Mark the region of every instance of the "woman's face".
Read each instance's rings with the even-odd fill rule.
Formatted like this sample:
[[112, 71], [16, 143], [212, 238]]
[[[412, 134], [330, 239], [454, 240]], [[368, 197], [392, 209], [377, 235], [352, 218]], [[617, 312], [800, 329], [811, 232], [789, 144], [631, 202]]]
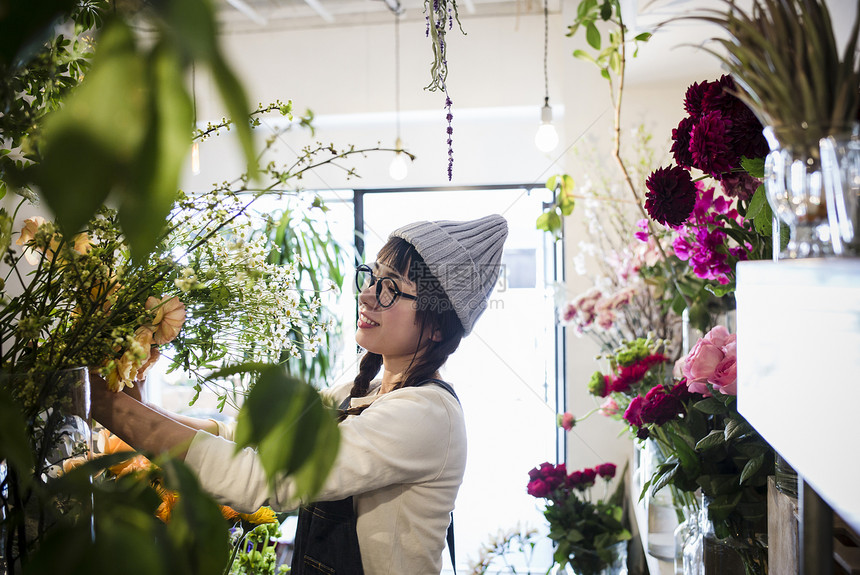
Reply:
[[[401, 296], [390, 306], [384, 308], [380, 306], [376, 296], [377, 285], [373, 284], [359, 293], [359, 316], [357, 324], [356, 341], [361, 347], [371, 352], [382, 355], [387, 362], [401, 357], [411, 362], [420, 342], [424, 346], [429, 340], [427, 336], [421, 337], [421, 327], [417, 319], [415, 301]], [[415, 284], [404, 277], [398, 272], [382, 263], [372, 264], [374, 276], [392, 278], [400, 291], [413, 296], [417, 295]]]

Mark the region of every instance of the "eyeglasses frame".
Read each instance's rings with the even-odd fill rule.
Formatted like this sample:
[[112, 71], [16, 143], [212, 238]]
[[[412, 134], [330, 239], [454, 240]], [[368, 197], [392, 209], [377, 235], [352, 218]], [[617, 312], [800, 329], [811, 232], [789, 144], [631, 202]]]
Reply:
[[[417, 296], [401, 291], [395, 279], [387, 276], [377, 276], [370, 265], [366, 264], [361, 264], [355, 267], [356, 275], [355, 283], [360, 295], [363, 290], [376, 285], [375, 294], [378, 306], [386, 310], [397, 302], [398, 296], [415, 301], [419, 299]], [[392, 284], [394, 288], [394, 296], [391, 302], [387, 305], [383, 305], [380, 299], [382, 288], [382, 284], [381, 280], [389, 280]], [[371, 281], [366, 287], [359, 286], [359, 272], [365, 272], [370, 274]]]

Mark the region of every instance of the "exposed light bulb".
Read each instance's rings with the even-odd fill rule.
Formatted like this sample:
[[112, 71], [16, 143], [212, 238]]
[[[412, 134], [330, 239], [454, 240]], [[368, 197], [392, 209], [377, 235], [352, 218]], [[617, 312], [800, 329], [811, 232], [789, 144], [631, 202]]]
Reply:
[[535, 136], [535, 145], [541, 152], [548, 153], [555, 149], [558, 144], [559, 140], [558, 134], [552, 122], [552, 110], [548, 103], [543, 106], [541, 113], [541, 124], [538, 129]]
[[198, 175], [201, 171], [200, 167], [199, 142], [193, 142], [191, 152], [191, 167], [193, 175]]
[[406, 159], [406, 154], [400, 151], [402, 148], [402, 142], [400, 138], [397, 138], [395, 146], [397, 151], [389, 167], [389, 173], [391, 178], [397, 181], [400, 181], [406, 178], [408, 174], [408, 165]]

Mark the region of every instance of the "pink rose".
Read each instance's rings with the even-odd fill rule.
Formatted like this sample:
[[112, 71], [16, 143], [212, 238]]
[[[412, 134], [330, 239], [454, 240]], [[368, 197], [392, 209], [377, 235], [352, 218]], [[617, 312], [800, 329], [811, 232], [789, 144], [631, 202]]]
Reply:
[[619, 411], [619, 407], [616, 401], [612, 397], [607, 397], [601, 405], [599, 409], [601, 413], [605, 416], [611, 416], [617, 414]]
[[[705, 338], [699, 340], [687, 356], [685, 362], [683, 369], [683, 375], [687, 378], [689, 390], [698, 393], [703, 393], [701, 387], [693, 388], [692, 385], [701, 383], [702, 384], [713, 377], [714, 372], [716, 368], [726, 355], [722, 349], [706, 336]], [[707, 335], [713, 334], [716, 328]], [[726, 331], [726, 338], [729, 336]], [[719, 338], [720, 334], [715, 334]], [[720, 340], [724, 343], [725, 340]]]
[[737, 370], [736, 357], [727, 355], [715, 369], [712, 379], [709, 380], [717, 391], [719, 391], [725, 395], [737, 395]]
[[726, 327], [719, 325], [709, 331], [703, 338], [708, 341], [721, 348], [725, 346], [730, 341], [730, 337], [736, 339], [736, 336], [730, 335]]

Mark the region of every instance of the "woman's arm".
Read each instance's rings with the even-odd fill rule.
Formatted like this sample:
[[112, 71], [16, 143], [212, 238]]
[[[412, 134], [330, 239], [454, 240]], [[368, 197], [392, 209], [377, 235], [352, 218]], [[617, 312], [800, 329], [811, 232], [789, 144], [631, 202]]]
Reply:
[[169, 452], [178, 457], [184, 458], [188, 448], [198, 429], [211, 430], [206, 426], [217, 429], [217, 425], [212, 421], [178, 416], [147, 406], [127, 394], [111, 392], [101, 378], [92, 377], [91, 393], [93, 418], [99, 422], [134, 448], [159, 454]]

